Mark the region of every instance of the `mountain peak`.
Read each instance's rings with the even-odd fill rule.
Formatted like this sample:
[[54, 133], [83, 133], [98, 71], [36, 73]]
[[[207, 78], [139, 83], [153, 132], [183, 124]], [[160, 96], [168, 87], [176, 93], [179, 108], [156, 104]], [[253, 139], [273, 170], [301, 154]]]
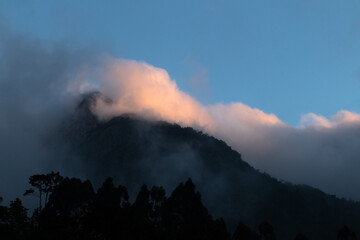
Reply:
[[[344, 218], [349, 228], [357, 230], [360, 219], [360, 207], [358, 203], [341, 200], [333, 196], [329, 196], [318, 190], [307, 186], [298, 186], [284, 183], [256, 170], [243, 160], [240, 154], [229, 147], [225, 142], [188, 127], [182, 127], [176, 124], [158, 121], [149, 121], [135, 115], [122, 115], [103, 122], [98, 121], [89, 109], [96, 103], [96, 99], [103, 96], [97, 92], [86, 96], [79, 105], [80, 113], [67, 128], [68, 136], [72, 146], [78, 162], [69, 164], [82, 165], [85, 176], [95, 182], [101, 182], [107, 177], [113, 177], [114, 181], [129, 187], [129, 189], [139, 189], [144, 182], [147, 186], [162, 185], [167, 191], [173, 189], [178, 183], [191, 178], [201, 193], [204, 204], [211, 214], [216, 217], [224, 217], [230, 230], [234, 230], [240, 221], [246, 224], [252, 229], [256, 229], [260, 222], [268, 221], [277, 229], [282, 229], [279, 239], [292, 239], [300, 229], [310, 238], [319, 239], [328, 239], [335, 235], [337, 230], [344, 224]], [[135, 193], [129, 192], [131, 198]], [[188, 186], [194, 185], [187, 181]]]

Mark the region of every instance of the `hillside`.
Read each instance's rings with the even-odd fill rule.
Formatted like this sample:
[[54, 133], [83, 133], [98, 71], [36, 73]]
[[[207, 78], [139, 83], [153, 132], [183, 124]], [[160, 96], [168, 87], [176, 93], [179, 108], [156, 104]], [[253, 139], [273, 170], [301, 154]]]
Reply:
[[[92, 181], [101, 182], [108, 176], [113, 177], [115, 181], [126, 186], [130, 189], [139, 189], [142, 184], [164, 186], [167, 192], [173, 190], [178, 183], [191, 177], [202, 195], [202, 200], [212, 216], [224, 218], [231, 232], [241, 221], [256, 231], [259, 224], [265, 220], [273, 225], [278, 239], [293, 239], [296, 234], [300, 232], [312, 239], [334, 239], [338, 231], [343, 225], [347, 225], [359, 235], [360, 231], [360, 207], [359, 203], [339, 199], [308, 186], [300, 186], [281, 182], [253, 168], [241, 158], [240, 154], [232, 149], [224, 142], [190, 128], [184, 128], [177, 125], [164, 122], [148, 121], [132, 115], [126, 115], [117, 117], [105, 122], [98, 122], [89, 109], [96, 96], [92, 95], [81, 102], [74, 117], [65, 124], [64, 136], [71, 144], [73, 151], [68, 160], [68, 166], [79, 166]], [[129, 192], [131, 197], [136, 193]]]

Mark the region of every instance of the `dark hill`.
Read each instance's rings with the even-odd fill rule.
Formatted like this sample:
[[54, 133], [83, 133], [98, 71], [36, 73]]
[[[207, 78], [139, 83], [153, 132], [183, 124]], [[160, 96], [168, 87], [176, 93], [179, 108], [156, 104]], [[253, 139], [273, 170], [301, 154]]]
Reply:
[[177, 125], [164, 122], [149, 121], [130, 115], [117, 117], [105, 122], [98, 122], [88, 109], [94, 101], [94, 95], [84, 100], [79, 106], [75, 115], [66, 125], [65, 136], [73, 147], [75, 155], [69, 158], [67, 166], [80, 166], [91, 180], [101, 182], [108, 176], [112, 176], [115, 180], [131, 189], [139, 189], [142, 184], [164, 186], [169, 192], [180, 182], [191, 177], [202, 195], [202, 199], [209, 212], [216, 217], [224, 217], [231, 232], [239, 222], [243, 222], [255, 231], [260, 222], [266, 221], [272, 224], [278, 239], [294, 239], [295, 235], [301, 232], [310, 239], [334, 239], [338, 231], [342, 226], [347, 225], [359, 235], [360, 231], [360, 207], [359, 203], [344, 200], [326, 194], [308, 186], [301, 186], [284, 183], [256, 170], [247, 163], [243, 161], [240, 154], [232, 149], [224, 142], [190, 128], [184, 128]]

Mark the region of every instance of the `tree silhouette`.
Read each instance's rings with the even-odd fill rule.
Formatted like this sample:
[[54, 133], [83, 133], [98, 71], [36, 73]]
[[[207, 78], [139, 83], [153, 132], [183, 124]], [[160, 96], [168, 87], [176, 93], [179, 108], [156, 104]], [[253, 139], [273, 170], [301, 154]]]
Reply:
[[143, 184], [141, 188], [132, 207], [132, 211], [134, 220], [133, 225], [135, 239], [155, 239], [155, 231], [154, 226], [150, 218], [152, 209], [152, 206], [150, 202], [150, 192], [147, 186], [148, 185]]
[[217, 239], [230, 240], [231, 238], [231, 237], [227, 229], [226, 224], [224, 220], [225, 219], [219, 218], [221, 219], [216, 219], [211, 228], [210, 232], [211, 238], [209, 239]]
[[244, 223], [240, 222], [235, 230], [234, 234], [233, 235], [233, 239], [236, 240], [244, 240], [242, 239], [251, 240], [260, 240], [261, 238], [261, 236], [254, 232], [247, 226]]
[[41, 229], [45, 239], [70, 239], [77, 238], [80, 233], [84, 231], [83, 227], [82, 220], [88, 213], [88, 207], [94, 196], [94, 193], [92, 185], [89, 181], [82, 181], [76, 178], [65, 178], [57, 185], [56, 185], [50, 195], [48, 203], [40, 214], [39, 221], [39, 226]]
[[355, 232], [354, 232], [351, 230], [346, 226], [345, 226], [341, 228], [338, 233], [337, 239], [340, 240], [356, 240], [357, 238]]
[[139, 214], [144, 217], [148, 217], [150, 214], [151, 209], [150, 198], [150, 192], [148, 189], [147, 185], [143, 184], [141, 188], [133, 205], [133, 208], [137, 214]]
[[307, 240], [307, 238], [305, 237], [306, 236], [300, 233], [299, 233], [295, 236], [294, 240]]
[[84, 239], [100, 238], [101, 239], [120, 239], [124, 238], [127, 239], [129, 228], [133, 220], [129, 218], [129, 209], [130, 205], [128, 201], [129, 197], [127, 190], [124, 186], [115, 187], [112, 178], [107, 178], [101, 187], [97, 191], [89, 205], [88, 212], [83, 219], [84, 229], [82, 232]]
[[258, 228], [259, 228], [259, 232], [261, 233], [263, 239], [266, 240], [275, 240], [275, 236], [272, 225], [271, 225], [267, 222], [265, 221], [261, 223]]
[[159, 224], [162, 220], [162, 215], [161, 217], [162, 211], [161, 213], [163, 203], [164, 203], [166, 199], [165, 195], [165, 191], [163, 187], [161, 187], [153, 186], [150, 192], [150, 203], [151, 207], [150, 216], [149, 215], [151, 222], [152, 220], [155, 224]]
[[112, 178], [107, 178], [103, 184], [101, 188], [98, 189], [97, 194], [97, 201], [100, 201], [103, 205], [124, 207], [124, 206], [128, 205], [128, 202], [129, 196], [126, 188], [123, 186], [114, 187], [113, 180]]
[[94, 191], [91, 182], [87, 180], [83, 182], [79, 179], [75, 178], [64, 178], [58, 185], [54, 187], [53, 191], [49, 199], [49, 207], [55, 210], [57, 214], [68, 215], [72, 215], [76, 212], [81, 212], [85, 208], [86, 208], [89, 202], [94, 196]]
[[16, 198], [15, 200], [10, 202], [10, 206], [7, 213], [7, 221], [8, 223], [11, 227], [14, 233], [20, 237], [23, 236], [29, 225], [29, 220], [27, 214], [28, 209], [24, 208], [20, 199]]
[[[31, 220], [27, 214], [28, 210], [23, 206], [20, 199], [11, 200], [9, 207], [0, 206], [0, 239], [13, 240], [51, 239], [56, 240], [70, 239], [77, 240], [113, 240], [117, 239], [140, 240], [220, 240], [227, 240], [231, 239], [224, 220], [222, 218], [214, 220], [202, 203], [200, 193], [196, 191], [194, 184], [190, 178], [184, 183], [180, 183], [174, 190], [169, 197], [166, 197], [164, 188], [160, 186], [153, 186], [150, 191], [146, 185], [142, 186], [133, 204], [129, 203], [129, 196], [127, 190], [124, 186], [115, 186], [112, 178], [107, 178], [100, 188], [95, 192], [90, 181], [85, 181], [75, 178], [63, 178], [57, 173], [52, 173], [31, 176], [31, 184], [43, 198], [45, 205], [36, 209]], [[237, 240], [275, 240], [274, 228], [266, 221], [260, 224], [258, 228], [261, 236], [253, 231], [243, 223], [239, 223], [234, 232], [232, 239]], [[339, 230], [337, 240], [356, 240], [356, 233], [345, 226]], [[303, 234], [299, 233], [295, 236], [295, 240], [307, 240]], [[285, 229], [279, 228], [282, 234]]]
[[[7, 215], [8, 209], [7, 207], [3, 206], [0, 205], [0, 224], [3, 223], [5, 223]], [[4, 200], [2, 199], [4, 198], [0, 197], [0, 203]]]
[[164, 209], [163, 220], [166, 227], [175, 235], [171, 236], [175, 239], [204, 239], [209, 238], [209, 228], [213, 227], [211, 217], [202, 203], [200, 193], [195, 191], [195, 186], [191, 179], [188, 179], [185, 183], [181, 183], [173, 192], [164, 204]]
[[39, 198], [39, 206], [40, 212], [42, 209], [42, 198], [44, 194], [45, 196], [45, 206], [48, 202], [48, 198], [49, 194], [53, 191], [54, 187], [60, 183], [62, 181], [63, 177], [57, 172], [56, 173], [52, 171], [48, 174], [37, 174], [30, 176], [29, 181], [30, 185], [38, 190], [38, 194], [36, 194], [34, 189], [32, 188], [29, 189], [25, 191], [24, 196], [29, 195], [33, 195]]

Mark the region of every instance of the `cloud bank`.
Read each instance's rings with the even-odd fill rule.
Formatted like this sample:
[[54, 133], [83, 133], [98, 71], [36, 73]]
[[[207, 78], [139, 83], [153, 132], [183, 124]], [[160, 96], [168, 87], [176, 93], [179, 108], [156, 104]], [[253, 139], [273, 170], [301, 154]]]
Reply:
[[[38, 40], [28, 36], [15, 34], [4, 27], [0, 25], [0, 196], [3, 196], [5, 201], [12, 200], [16, 197], [20, 197], [28, 184], [28, 177], [33, 174], [47, 171], [55, 166], [59, 167], [63, 149], [61, 145], [57, 145], [56, 151], [48, 146], [55, 144], [47, 139], [64, 118], [71, 113], [71, 109], [76, 102], [76, 98], [83, 84], [78, 75], [83, 69], [85, 62], [90, 62], [92, 52], [85, 50], [70, 51], [64, 42], [49, 46]], [[29, 197], [24, 200], [31, 201]]]
[[276, 116], [248, 106], [240, 102], [227, 104], [204, 105], [188, 94], [180, 90], [164, 69], [157, 68], [146, 63], [106, 57], [100, 61], [94, 52], [86, 50], [71, 50], [64, 44], [47, 45], [30, 37], [16, 35], [0, 26], [0, 195], [8, 196], [10, 200], [20, 195], [17, 189], [25, 189], [28, 176], [36, 172], [42, 172], [53, 168], [55, 163], [61, 158], [61, 154], [49, 150], [46, 146], [50, 143], [46, 138], [72, 110], [80, 93], [90, 90], [99, 90], [113, 99], [114, 103], [110, 105], [99, 99], [96, 106], [93, 110], [102, 121], [124, 113], [134, 113], [149, 119], [154, 119], [177, 123], [183, 126], [190, 126], [223, 140], [242, 154], [243, 159], [255, 167], [278, 178], [297, 183], [312, 185], [332, 194], [356, 199], [360, 199], [360, 176], [357, 171], [360, 167], [360, 114], [342, 110], [329, 119], [312, 113], [303, 116], [298, 127], [291, 126], [283, 122]]
[[337, 113], [330, 119], [311, 113], [303, 116], [298, 127], [291, 126], [281, 121], [276, 115], [267, 113], [239, 102], [227, 104], [204, 105], [178, 88], [175, 82], [164, 69], [157, 68], [146, 63], [112, 58], [108, 56], [97, 76], [99, 90], [114, 100], [112, 104], [107, 103], [99, 99], [93, 110], [101, 120], [106, 120], [124, 113], [133, 113], [150, 119], [163, 120], [179, 124], [183, 126], [190, 126], [226, 141], [231, 146], [243, 155], [243, 159], [255, 167], [278, 178], [295, 183], [312, 185], [332, 194], [355, 199], [360, 199], [360, 194], [357, 190], [360, 186], [360, 176], [357, 171], [360, 167], [360, 115], [353, 112], [342, 110]]

